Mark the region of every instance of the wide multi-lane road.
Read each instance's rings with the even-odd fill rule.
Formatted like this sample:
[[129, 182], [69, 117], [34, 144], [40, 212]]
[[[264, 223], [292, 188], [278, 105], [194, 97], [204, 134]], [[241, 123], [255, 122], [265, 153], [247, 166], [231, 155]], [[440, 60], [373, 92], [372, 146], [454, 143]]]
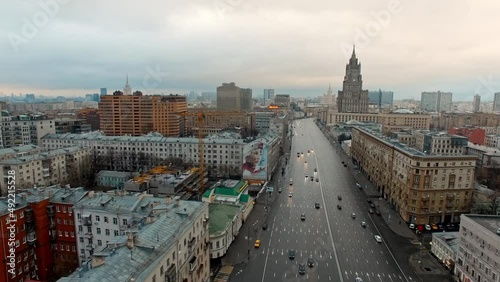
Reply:
[[[366, 196], [357, 186], [351, 172], [352, 166], [344, 167], [342, 161], [348, 162], [339, 155], [311, 119], [294, 121], [292, 148], [287, 172], [280, 181], [282, 193], [278, 194], [269, 212], [268, 218], [269, 228], [265, 231], [259, 231], [258, 236], [262, 243], [261, 247], [252, 249], [244, 274], [238, 277], [238, 281], [355, 281], [357, 276], [366, 281], [416, 281], [412, 274], [402, 271], [390, 252], [383, 235], [387, 230], [378, 230], [376, 222], [381, 222], [380, 217], [368, 213], [369, 208]], [[305, 264], [311, 255], [314, 260], [314, 267], [306, 266], [306, 274], [299, 274], [299, 264]], [[288, 253], [291, 248], [297, 252], [294, 260], [289, 259]], [[382, 243], [376, 243], [374, 235], [382, 235]], [[315, 209], [315, 203], [319, 203], [321, 208]], [[366, 229], [361, 225], [362, 221], [366, 222]], [[302, 213], [306, 216], [306, 220], [301, 220]], [[315, 181], [309, 180], [312, 175]], [[341, 211], [336, 206], [341, 205]], [[291, 178], [293, 185], [289, 184]]]

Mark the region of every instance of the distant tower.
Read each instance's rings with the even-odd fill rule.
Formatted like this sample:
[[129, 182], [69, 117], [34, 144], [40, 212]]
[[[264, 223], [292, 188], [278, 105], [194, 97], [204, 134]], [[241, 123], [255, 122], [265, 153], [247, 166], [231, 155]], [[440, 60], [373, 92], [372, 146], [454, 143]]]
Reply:
[[107, 95], [107, 88], [100, 88], [100, 96], [104, 96]]
[[353, 45], [353, 52], [348, 64], [346, 66], [346, 73], [344, 78], [342, 90], [338, 92], [337, 102], [338, 112], [364, 113], [368, 113], [369, 107], [368, 90], [362, 90], [362, 85], [361, 64], [359, 63], [355, 53], [355, 48]]
[[496, 112], [500, 112], [500, 92], [498, 92], [494, 93], [494, 94], [493, 111]]
[[481, 96], [477, 94], [475, 96], [474, 94], [473, 103], [473, 112], [480, 112], [480, 102]]
[[124, 95], [132, 95], [132, 90], [129, 84], [128, 75], [128, 73], [126, 77], [126, 82], [124, 90]]

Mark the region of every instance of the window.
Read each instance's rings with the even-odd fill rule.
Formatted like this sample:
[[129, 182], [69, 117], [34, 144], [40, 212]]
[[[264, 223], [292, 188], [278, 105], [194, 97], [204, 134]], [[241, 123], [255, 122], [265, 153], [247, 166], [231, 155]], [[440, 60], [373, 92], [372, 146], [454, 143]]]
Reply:
[[96, 215], [95, 218], [98, 223], [100, 220], [100, 216]]
[[101, 234], [101, 228], [97, 228], [97, 234]]
[[109, 229], [105, 229], [105, 235], [109, 236], [110, 234], [110, 230]]
[[108, 223], [108, 217], [105, 216], [104, 218], [104, 222], [107, 223]]

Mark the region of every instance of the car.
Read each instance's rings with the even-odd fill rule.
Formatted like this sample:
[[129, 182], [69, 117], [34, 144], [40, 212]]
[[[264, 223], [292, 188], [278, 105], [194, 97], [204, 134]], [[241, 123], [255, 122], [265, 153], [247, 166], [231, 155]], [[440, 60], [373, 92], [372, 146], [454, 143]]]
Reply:
[[379, 210], [377, 209], [375, 209], [375, 214], [379, 215], [380, 217], [381, 214]]
[[305, 177], [305, 178], [309, 178], [309, 176], [306, 172]]
[[355, 282], [363, 282], [362, 278], [358, 277], [356, 277]]
[[310, 150], [308, 150], [307, 153], [310, 153]]
[[298, 271], [299, 274], [304, 275], [306, 272], [306, 268], [304, 264], [299, 264]]
[[314, 181], [314, 177], [312, 175], [310, 178], [311, 181]]
[[342, 165], [343, 164], [346, 162], [342, 161]]
[[363, 187], [358, 183], [356, 183], [356, 186], [361, 189]]
[[361, 224], [362, 227], [366, 228], [366, 226], [367, 226], [365, 221], [362, 221]]
[[356, 214], [354, 213], [352, 213], [351, 216], [353, 219], [356, 218]]
[[344, 164], [344, 167], [347, 167], [347, 164]]
[[338, 195], [338, 200], [342, 200], [342, 196], [340, 195]]
[[304, 213], [302, 213], [300, 218], [301, 218], [302, 221], [305, 221], [306, 217]]
[[319, 182], [319, 178], [316, 178], [316, 182]]
[[314, 265], [314, 259], [312, 255], [311, 255], [308, 257], [307, 264], [309, 267], [313, 267]]
[[314, 150], [313, 148], [310, 149], [312, 153]]
[[266, 224], [265, 222], [262, 227], [263, 230], [267, 230], [268, 226], [267, 222]]
[[372, 202], [372, 200], [371, 199], [367, 199], [367, 201], [370, 205]]
[[261, 240], [256, 240], [254, 246], [255, 248], [259, 248], [261, 244]]
[[302, 155], [305, 153], [301, 152], [301, 156]]
[[377, 243], [382, 243], [382, 239], [381, 236], [377, 235], [374, 236], [374, 237]]
[[307, 164], [307, 160], [305, 160], [306, 165]]
[[372, 203], [369, 204], [369, 205], [371, 208], [375, 208], [375, 205]]
[[415, 224], [411, 223], [410, 225], [409, 223], [409, 228], [411, 229], [415, 229]]
[[293, 185], [293, 180], [294, 179], [290, 178], [289, 183], [289, 185]]
[[300, 153], [299, 154], [298, 152], [297, 157], [300, 158]]
[[437, 231], [438, 230], [438, 226], [437, 225], [433, 223], [432, 225], [431, 223], [431, 227], [433, 231]]
[[288, 196], [291, 197], [293, 196], [293, 193], [291, 192], [290, 191]]
[[282, 188], [279, 188], [278, 191], [278, 193], [281, 193], [282, 192]]
[[340, 211], [342, 209], [341, 205], [337, 205], [337, 207]]
[[315, 203], [315, 208], [318, 209], [320, 208], [320, 203], [318, 202]]
[[291, 249], [288, 251], [288, 255], [289, 259], [294, 259], [295, 257], [295, 250]]
[[431, 231], [431, 226], [428, 224], [425, 225], [425, 230], [430, 231]]
[[444, 226], [442, 224], [438, 224], [438, 229], [440, 230], [444, 230]]
[[317, 168], [314, 168], [314, 172], [317, 172]]
[[374, 210], [370, 208], [369, 211], [370, 214], [373, 214], [374, 212]]

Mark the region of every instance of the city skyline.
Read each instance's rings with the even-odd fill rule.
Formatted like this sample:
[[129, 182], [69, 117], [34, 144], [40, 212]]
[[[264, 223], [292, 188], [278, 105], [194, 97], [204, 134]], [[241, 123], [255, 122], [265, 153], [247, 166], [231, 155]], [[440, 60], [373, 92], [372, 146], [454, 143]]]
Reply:
[[[295, 1], [285, 3], [243, 0], [238, 1], [218, 0], [206, 3], [194, 2], [153, 1], [148, 7], [114, 1], [87, 3], [65, 0], [42, 0], [31, 4], [12, 2], [3, 5], [10, 12], [1, 19], [4, 42], [0, 46], [0, 57], [4, 63], [0, 68], [0, 96], [23, 93], [58, 96], [80, 96], [90, 93], [97, 93], [102, 86], [110, 92], [122, 89], [128, 73], [131, 88], [148, 94], [214, 91], [220, 83], [234, 82], [244, 88], [251, 88], [256, 95], [260, 95], [266, 87], [276, 89], [277, 94], [287, 93], [294, 97], [317, 97], [326, 92], [330, 83], [334, 92], [341, 90], [345, 67], [354, 45], [363, 70], [364, 88], [371, 91], [382, 89], [394, 92], [394, 99], [419, 99], [422, 92], [452, 92], [454, 101], [472, 101], [475, 94], [481, 95], [481, 101], [493, 101], [494, 93], [500, 91], [499, 57], [494, 53], [500, 46], [500, 42], [489, 34], [489, 28], [497, 23], [494, 12], [500, 5], [492, 0], [477, 6], [471, 1], [435, 3], [431, 2], [415, 3], [403, 0], [374, 3], [364, 0], [363, 4], [318, 2], [312, 5]], [[106, 12], [111, 11], [123, 17], [110, 17]]]

